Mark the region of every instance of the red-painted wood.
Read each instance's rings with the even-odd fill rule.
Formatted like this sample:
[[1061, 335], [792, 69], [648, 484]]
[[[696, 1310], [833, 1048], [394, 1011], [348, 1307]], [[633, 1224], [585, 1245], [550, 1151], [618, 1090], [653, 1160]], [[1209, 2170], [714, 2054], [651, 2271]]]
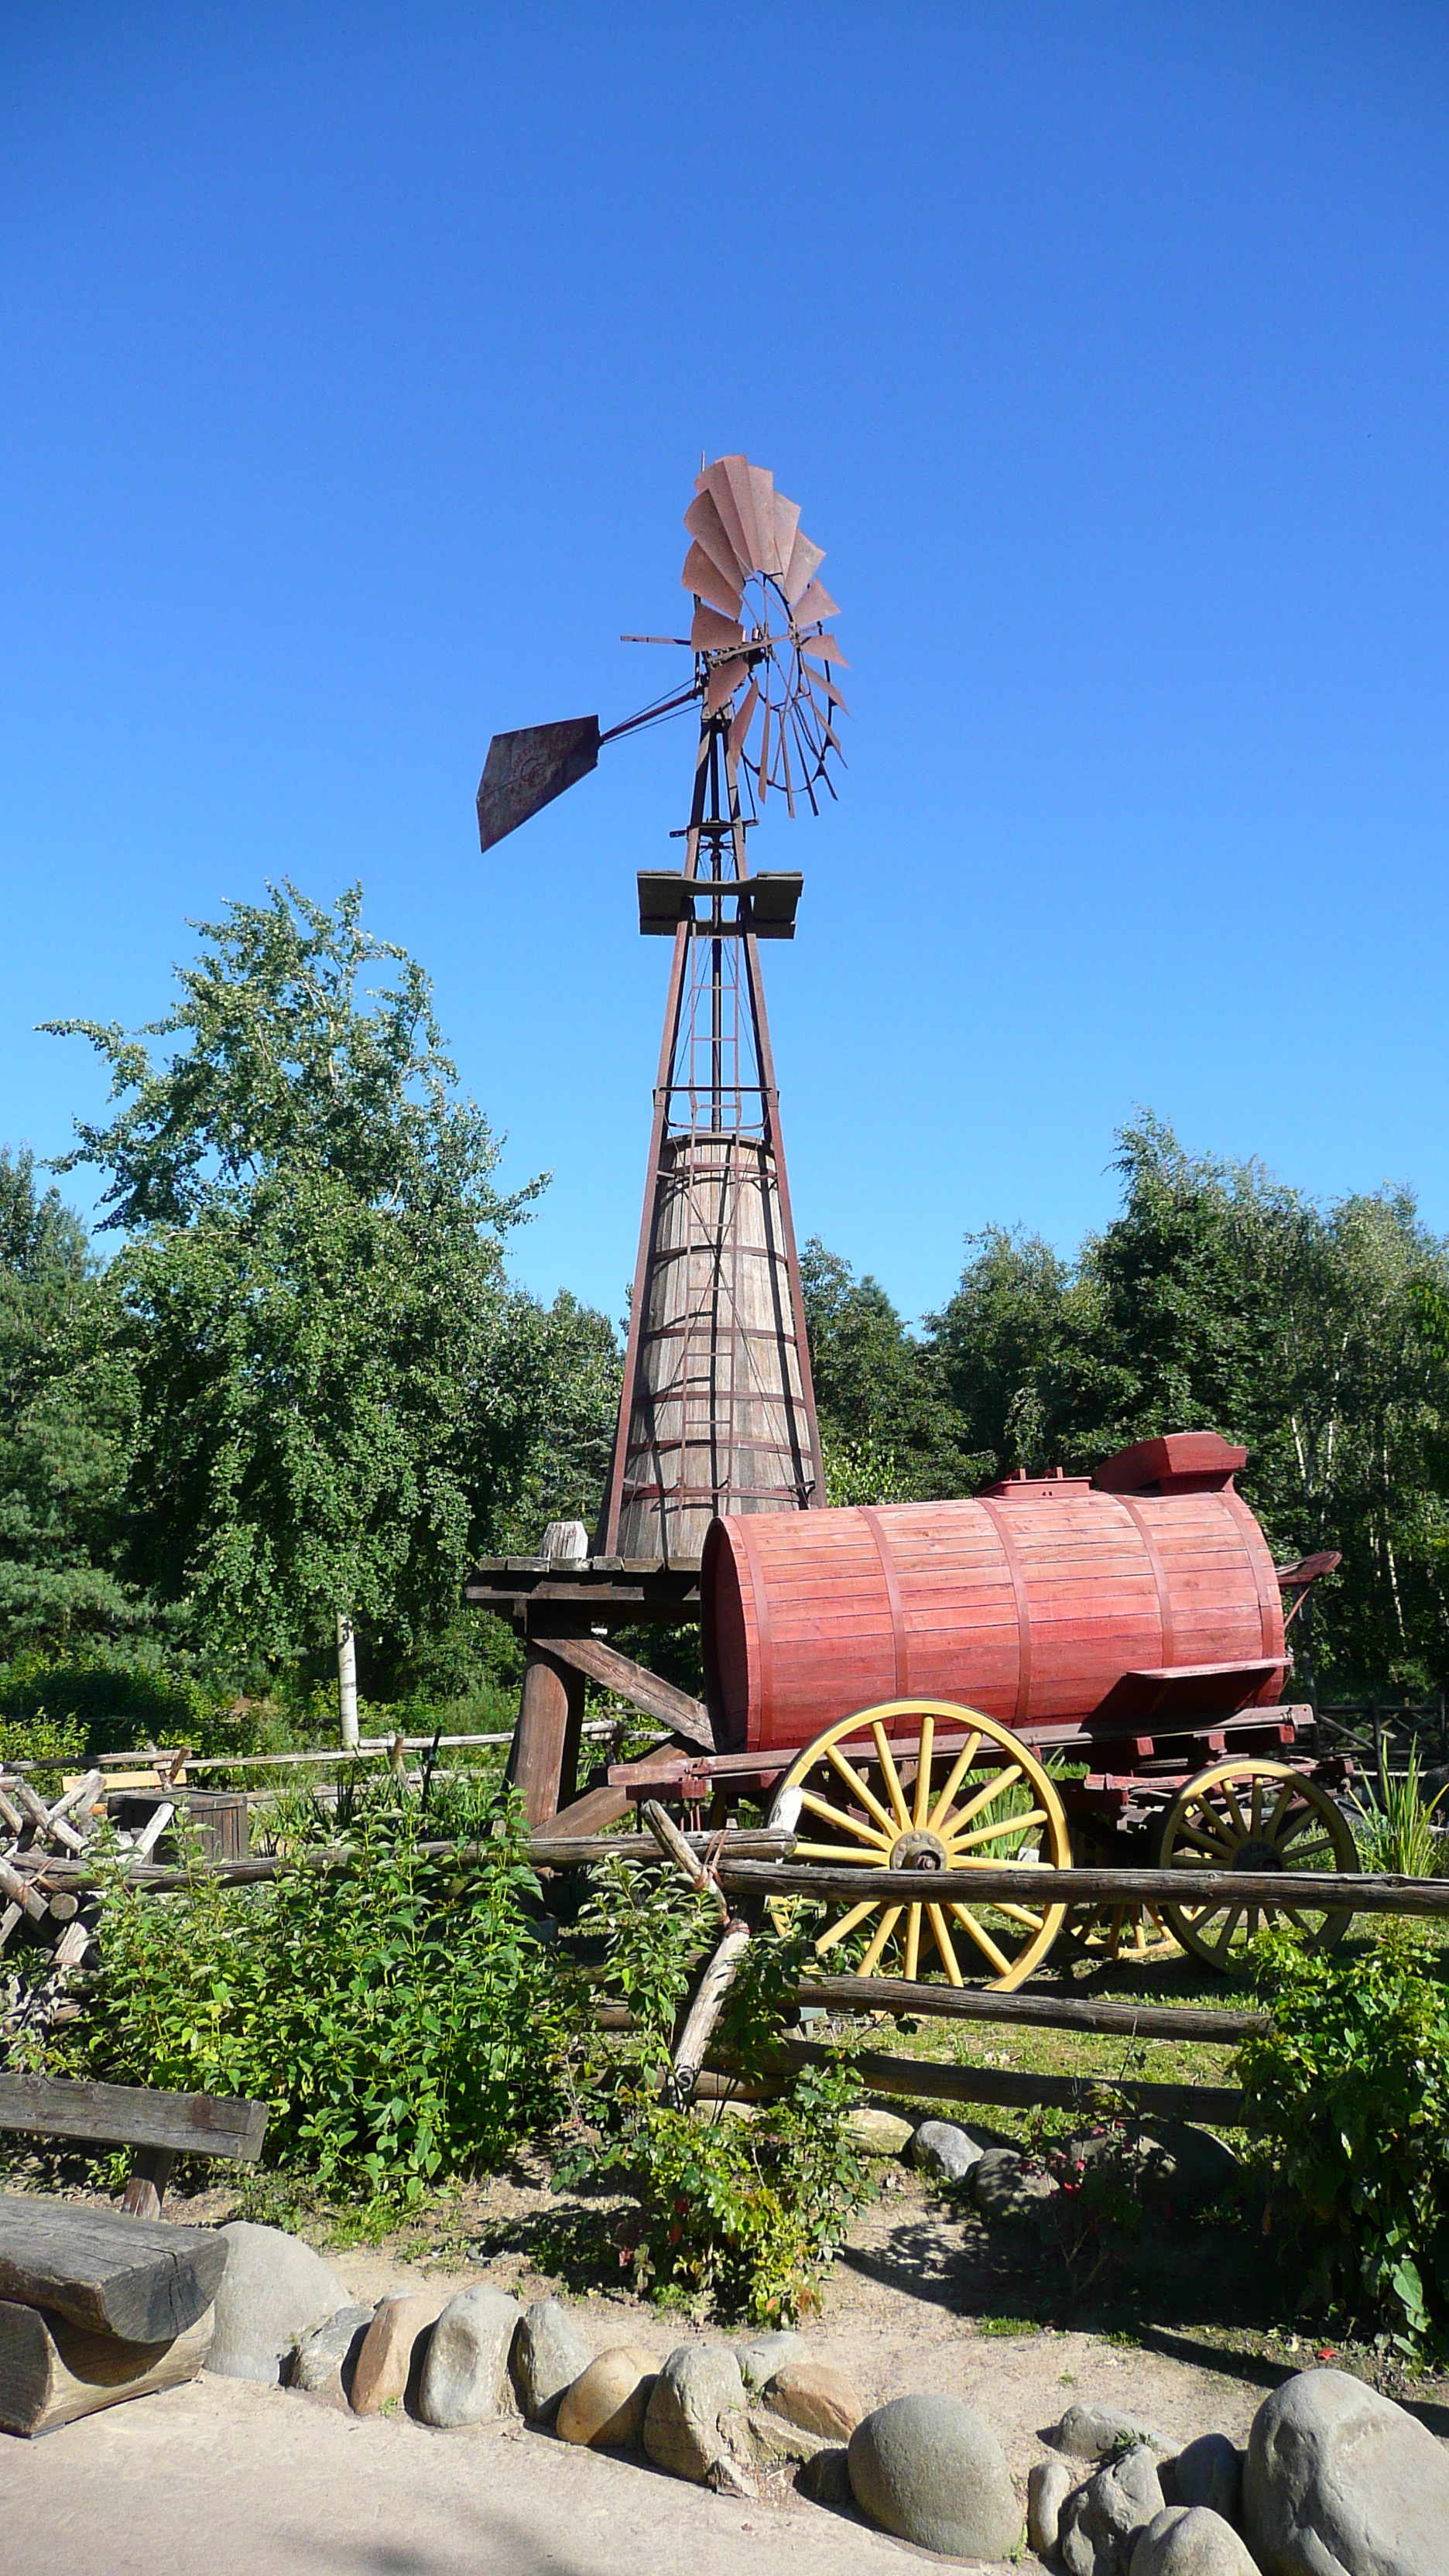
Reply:
[[1223, 1666], [1257, 1684], [1225, 1686], [1224, 1706], [1271, 1705], [1280, 1695], [1285, 1669], [1283, 1614], [1271, 1556], [1259, 1526], [1231, 1482], [1243, 1455], [1208, 1433], [1144, 1443], [1087, 1479], [1013, 1479], [974, 1501], [717, 1519], [709, 1532], [702, 1565], [703, 1641], [711, 1709], [720, 1746], [758, 1751], [801, 1746], [850, 1710], [910, 1694], [961, 1701], [1016, 1727], [1083, 1719], [1102, 1706], [1127, 1675]]

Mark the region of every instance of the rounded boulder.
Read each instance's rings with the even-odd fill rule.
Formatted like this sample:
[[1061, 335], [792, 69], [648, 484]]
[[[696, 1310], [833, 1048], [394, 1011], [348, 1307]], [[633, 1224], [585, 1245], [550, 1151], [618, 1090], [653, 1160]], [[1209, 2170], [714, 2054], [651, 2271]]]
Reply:
[[603, 2449], [633, 2447], [641, 2443], [646, 2409], [654, 2386], [658, 2366], [654, 2355], [636, 2347], [612, 2347], [599, 2354], [562, 2395], [555, 2424], [560, 2438], [572, 2444]]
[[1138, 2535], [1130, 2562], [1129, 2576], [1258, 2576], [1258, 2571], [1241, 2538], [1225, 2518], [1205, 2507], [1164, 2509]]
[[219, 2230], [228, 2245], [226, 2267], [216, 2294], [216, 2330], [205, 2366], [215, 2374], [273, 2384], [281, 2381], [294, 2353], [307, 2337], [350, 2303], [347, 2288], [305, 2241], [276, 2228], [237, 2220]]
[[852, 2494], [863, 2512], [893, 2535], [946, 2556], [992, 2560], [1008, 2559], [1021, 2539], [1022, 2515], [999, 2443], [982, 2419], [960, 2401], [942, 2394], [923, 2393], [896, 2398], [865, 2417], [849, 2440], [848, 2465]]
[[1449, 2527], [1449, 2453], [1415, 2417], [1350, 2374], [1324, 2368], [1298, 2375], [1268, 2397], [1254, 2419], [1243, 2476], [1243, 2519], [1248, 2546], [1266, 2576], [1320, 2576], [1337, 2567], [1347, 2576], [1443, 2576]]

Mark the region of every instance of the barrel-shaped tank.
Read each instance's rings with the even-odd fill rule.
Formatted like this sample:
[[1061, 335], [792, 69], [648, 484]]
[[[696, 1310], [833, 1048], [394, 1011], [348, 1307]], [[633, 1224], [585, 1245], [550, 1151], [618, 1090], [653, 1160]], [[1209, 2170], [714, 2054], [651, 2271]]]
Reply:
[[851, 1709], [913, 1696], [957, 1700], [1023, 1730], [1119, 1716], [1124, 1729], [1172, 1706], [1236, 1707], [1273, 1702], [1282, 1687], [1285, 1659], [1282, 1602], [1267, 1541], [1232, 1481], [1245, 1456], [1214, 1435], [1192, 1432], [1145, 1443], [1086, 1477], [1015, 1478], [972, 1500], [719, 1518], [710, 1526], [702, 1566], [703, 1637], [711, 1713], [720, 1749], [797, 1749]]

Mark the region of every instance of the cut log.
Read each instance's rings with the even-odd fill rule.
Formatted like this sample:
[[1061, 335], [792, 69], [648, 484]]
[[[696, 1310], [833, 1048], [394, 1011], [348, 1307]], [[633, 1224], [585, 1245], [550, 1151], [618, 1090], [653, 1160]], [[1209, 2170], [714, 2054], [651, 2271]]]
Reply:
[[92, 2333], [154, 2346], [185, 2334], [212, 2304], [227, 2261], [227, 2242], [220, 2232], [155, 2223], [111, 2211], [27, 2195], [4, 2195], [0, 2197], [0, 2299], [52, 2311]]
[[185, 2331], [169, 2339], [140, 2342], [89, 2332], [59, 2314], [8, 2301], [0, 2301], [0, 2429], [32, 2438], [107, 2407], [195, 2378], [205, 2362], [214, 2331], [215, 2311], [210, 2304]]

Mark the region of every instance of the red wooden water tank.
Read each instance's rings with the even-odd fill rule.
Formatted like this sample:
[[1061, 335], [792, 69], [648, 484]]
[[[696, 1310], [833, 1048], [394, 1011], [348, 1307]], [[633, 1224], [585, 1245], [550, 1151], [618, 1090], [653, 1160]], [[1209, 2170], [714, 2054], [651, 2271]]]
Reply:
[[721, 1750], [798, 1748], [852, 1709], [914, 1695], [959, 1701], [1024, 1730], [1090, 1720], [1127, 1732], [1154, 1716], [1216, 1714], [1277, 1699], [1285, 1672], [1284, 1619], [1272, 1557], [1258, 1524], [1232, 1482], [1247, 1456], [1213, 1433], [1191, 1432], [1150, 1440], [1103, 1463], [1093, 1478], [1016, 1476], [971, 1501], [719, 1517], [709, 1529], [702, 1564], [703, 1642], [711, 1713]]

